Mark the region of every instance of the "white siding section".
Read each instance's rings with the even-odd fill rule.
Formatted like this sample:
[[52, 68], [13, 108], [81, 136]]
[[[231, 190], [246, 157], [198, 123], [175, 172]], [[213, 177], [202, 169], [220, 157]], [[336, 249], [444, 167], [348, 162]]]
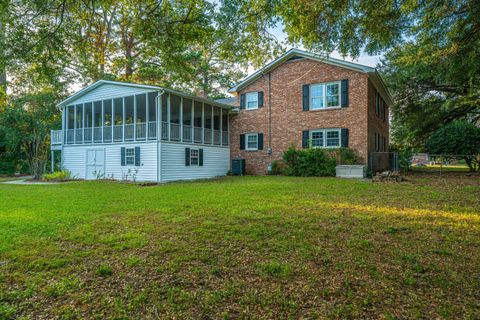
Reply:
[[107, 99], [109, 99], [147, 92], [154, 91], [147, 89], [143, 88], [127, 87], [129, 86], [110, 84], [103, 84], [89, 92], [75, 100], [71, 101], [68, 105], [76, 104]]
[[[140, 159], [141, 165], [138, 169], [136, 181], [157, 181], [157, 142], [150, 142], [148, 143], [121, 143], [109, 145], [75, 146], [64, 146], [63, 153], [63, 168], [69, 171], [78, 178], [82, 179], [86, 179], [86, 157], [87, 149], [105, 149], [105, 173], [107, 178], [112, 178], [117, 180], [121, 180], [123, 176], [127, 173], [130, 168], [133, 173], [136, 166], [121, 166], [121, 147], [140, 147]], [[130, 174], [129, 178], [131, 181], [132, 177]]]
[[[176, 143], [161, 142], [161, 154], [160, 158], [161, 162], [161, 181], [164, 182], [179, 180], [186, 180], [208, 178], [219, 176], [224, 176], [230, 168], [230, 149], [223, 147], [217, 147], [197, 145]], [[185, 148], [203, 148], [203, 166], [185, 166]]]

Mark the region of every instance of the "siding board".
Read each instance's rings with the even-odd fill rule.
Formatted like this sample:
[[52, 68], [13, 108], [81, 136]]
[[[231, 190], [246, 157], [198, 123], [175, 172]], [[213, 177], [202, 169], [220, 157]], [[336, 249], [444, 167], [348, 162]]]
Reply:
[[[162, 142], [161, 149], [161, 181], [164, 182], [179, 180], [186, 180], [210, 178], [227, 175], [226, 174], [230, 168], [230, 149], [228, 148], [187, 144]], [[204, 160], [203, 166], [185, 166], [185, 148], [203, 148]]]

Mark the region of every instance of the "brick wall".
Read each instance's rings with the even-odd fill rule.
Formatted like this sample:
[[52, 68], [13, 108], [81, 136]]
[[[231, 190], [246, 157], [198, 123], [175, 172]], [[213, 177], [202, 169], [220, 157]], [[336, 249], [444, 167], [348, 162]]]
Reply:
[[[370, 129], [368, 123], [371, 116], [369, 112], [370, 83], [367, 74], [307, 59], [302, 59], [285, 62], [269, 73], [265, 74], [238, 93], [238, 100], [241, 93], [256, 91], [264, 91], [264, 107], [256, 110], [242, 110], [237, 114], [231, 115], [231, 158], [246, 158], [246, 171], [250, 174], [266, 174], [268, 165], [274, 160], [281, 159], [284, 151], [288, 149], [292, 144], [301, 149], [302, 143], [302, 131], [321, 128], [349, 128], [349, 147], [357, 150], [366, 163], [368, 159], [369, 144], [368, 139]], [[302, 85], [341, 80], [349, 78], [349, 107], [336, 109], [307, 111], [302, 111]], [[264, 150], [254, 151], [240, 150], [240, 134], [262, 132], [264, 136]], [[271, 96], [271, 112], [268, 111]], [[268, 154], [269, 147], [273, 153]]]

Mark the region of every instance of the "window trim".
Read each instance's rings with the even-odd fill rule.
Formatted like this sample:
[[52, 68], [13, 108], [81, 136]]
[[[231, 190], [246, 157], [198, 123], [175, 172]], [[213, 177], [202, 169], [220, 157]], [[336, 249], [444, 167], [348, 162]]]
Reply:
[[[255, 92], [251, 92], [245, 93], [245, 110], [255, 110], [259, 108], [259, 102], [258, 95], [258, 91], [253, 91]], [[248, 102], [249, 104], [249, 96], [250, 97], [254, 96], [254, 95], [256, 96], [256, 100], [254, 100], [250, 101], [251, 102], [255, 101], [256, 103], [257, 104], [253, 107], [249, 107]]]
[[[249, 133], [245, 134], [245, 150], [248, 151], [258, 151], [258, 133]], [[251, 148], [249, 147], [248, 138], [251, 136], [255, 136], [255, 141], [256, 145], [255, 148]]]
[[[124, 160], [125, 166], [135, 166], [135, 147], [125, 147], [125, 151]], [[128, 158], [132, 158], [133, 162], [132, 163], [128, 163], [127, 159], [130, 159]], [[129, 150], [131, 150], [133, 151], [132, 155], [127, 155]]]
[[[312, 83], [309, 87], [309, 106], [310, 104], [309, 110], [315, 110], [336, 109], [341, 108], [341, 81], [333, 81], [329, 82], [325, 82], [313, 84]], [[329, 85], [337, 85], [338, 89], [338, 105], [334, 106], [328, 106], [327, 87]], [[322, 94], [321, 99], [322, 97], [323, 103], [323, 107], [314, 107], [313, 100], [313, 99], [317, 99], [321, 97], [320, 96], [313, 96], [312, 92], [312, 88], [315, 87], [319, 87], [317, 86], [321, 86], [322, 90]]]
[[[200, 166], [200, 149], [198, 148], [190, 148], [190, 154], [189, 158], [190, 162], [190, 166]], [[195, 158], [197, 159], [197, 163], [196, 164], [192, 162], [192, 158], [193, 159]], [[193, 156], [193, 152], [196, 151], [197, 153], [197, 155], [195, 156]]]
[[[342, 140], [341, 142], [342, 137], [341, 128], [326, 128], [324, 129], [319, 129], [309, 130], [309, 143], [311, 148], [321, 148], [330, 149], [341, 148], [342, 144]], [[338, 146], [328, 146], [327, 143], [327, 132], [331, 132], [329, 131], [334, 131], [338, 133]], [[322, 132], [323, 136], [322, 135], [323, 141], [323, 146], [313, 146], [312, 141], [312, 134], [317, 132]]]

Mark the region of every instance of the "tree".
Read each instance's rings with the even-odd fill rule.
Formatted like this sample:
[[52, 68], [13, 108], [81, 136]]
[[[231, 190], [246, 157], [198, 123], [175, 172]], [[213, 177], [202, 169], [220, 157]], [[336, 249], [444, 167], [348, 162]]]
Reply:
[[55, 92], [46, 90], [35, 94], [26, 95], [20, 99], [13, 100], [8, 106], [4, 112], [0, 113], [0, 130], [5, 140], [7, 148], [7, 152], [15, 152], [19, 151], [23, 159], [25, 159], [29, 167], [29, 171], [34, 177], [39, 178], [45, 171], [48, 158], [48, 153], [50, 144], [49, 135], [51, 129], [60, 126], [61, 118], [59, 113], [55, 105], [59, 98]]
[[427, 142], [426, 149], [431, 153], [435, 155], [443, 155], [447, 158], [463, 158], [471, 171], [476, 171], [480, 169], [480, 128], [464, 121], [456, 121], [448, 124], [434, 132]]

